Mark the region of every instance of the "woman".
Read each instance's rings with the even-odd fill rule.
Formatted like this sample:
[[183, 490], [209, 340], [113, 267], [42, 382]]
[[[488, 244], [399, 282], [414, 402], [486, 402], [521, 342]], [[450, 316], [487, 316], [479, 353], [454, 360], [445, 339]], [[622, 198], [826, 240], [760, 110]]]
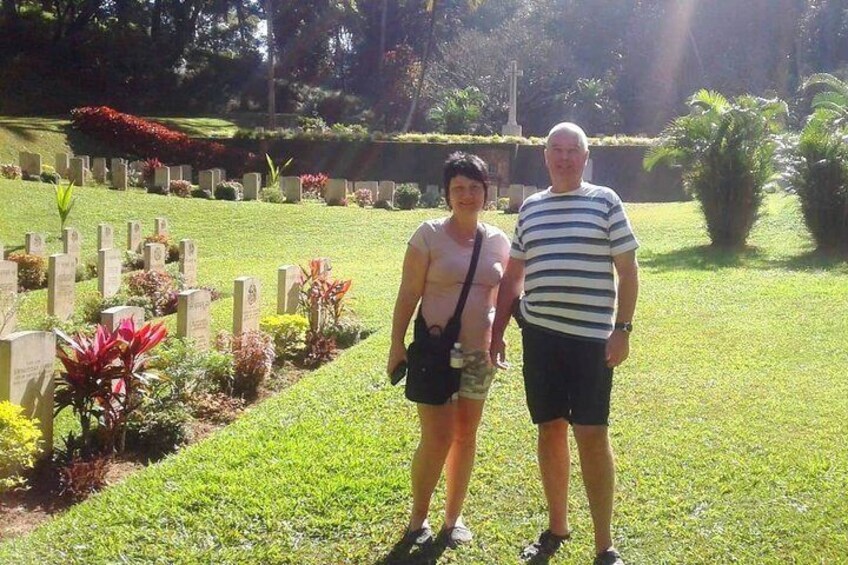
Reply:
[[476, 155], [453, 153], [446, 161], [443, 175], [446, 199], [451, 212], [451, 217], [425, 221], [410, 238], [404, 261], [402, 279], [393, 315], [392, 338], [387, 367], [390, 374], [406, 359], [405, 336], [418, 301], [428, 325], [443, 328], [453, 313], [469, 268], [478, 226], [482, 228], [484, 235], [478, 263], [461, 319], [460, 341], [464, 360], [458, 394], [442, 405], [417, 404], [420, 427], [420, 440], [412, 462], [412, 511], [402, 544], [422, 546], [434, 541], [427, 517], [432, 494], [444, 467], [446, 475], [446, 499], [444, 523], [439, 533], [440, 541], [451, 547], [470, 542], [473, 535], [462, 519], [461, 510], [467, 492], [476, 450], [476, 433], [494, 372], [488, 353], [498, 285], [503, 274], [511, 244], [505, 233], [496, 227], [480, 223], [478, 219], [488, 198], [487, 165]]

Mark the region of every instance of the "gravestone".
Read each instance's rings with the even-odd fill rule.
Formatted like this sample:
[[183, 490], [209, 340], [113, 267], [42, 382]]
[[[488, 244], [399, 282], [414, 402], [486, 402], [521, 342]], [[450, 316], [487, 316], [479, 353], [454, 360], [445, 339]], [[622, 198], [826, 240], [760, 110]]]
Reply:
[[73, 256], [67, 254], [54, 254], [48, 258], [48, 314], [57, 318], [61, 321], [67, 321], [74, 314], [76, 261]]
[[25, 253], [31, 255], [44, 256], [46, 255], [45, 242], [45, 238], [41, 233], [29, 232], [25, 234]]
[[301, 271], [299, 267], [295, 265], [285, 265], [278, 268], [277, 301], [277, 314], [292, 314], [296, 313], [301, 289]]
[[68, 178], [69, 173], [70, 169], [70, 160], [73, 155], [66, 153], [55, 153], [55, 170], [60, 176], [64, 178]]
[[115, 169], [121, 164], [126, 165], [126, 160], [121, 158], [112, 158], [110, 161], [110, 171], [114, 174]]
[[524, 189], [524, 198], [525, 200], [540, 191], [539, 190], [536, 186], [525, 186]]
[[80, 263], [82, 243], [80, 234], [78, 230], [74, 228], [64, 228], [62, 237], [63, 245], [63, 253], [73, 257], [77, 266]]
[[114, 232], [113, 228], [110, 224], [102, 223], [98, 225], [97, 238], [97, 248], [98, 250], [114, 248]]
[[195, 242], [188, 239], [180, 240], [179, 247], [179, 272], [183, 279], [186, 286], [191, 287], [197, 285], [197, 248]]
[[121, 285], [121, 278], [122, 256], [120, 251], [116, 249], [101, 249], [98, 253], [98, 289], [104, 299], [114, 296], [119, 292]]
[[287, 177], [282, 177], [281, 181], [281, 189], [282, 195], [287, 202], [300, 202], [302, 199], [302, 183], [300, 177], [294, 176], [289, 176]]
[[68, 180], [77, 186], [85, 186], [87, 179], [87, 168], [85, 165], [85, 161], [80, 157], [74, 157], [70, 159], [70, 164], [68, 174]]
[[86, 155], [80, 155], [76, 157], [78, 157], [83, 160], [84, 166], [87, 172], [90, 172], [91, 167], [90, 166], [90, 157]]
[[219, 168], [212, 169], [213, 173], [213, 188], [222, 182], [226, 181], [226, 170]]
[[15, 331], [17, 319], [18, 275], [18, 263], [11, 261], [0, 260], [0, 337], [11, 334]]
[[101, 324], [110, 332], [114, 332], [125, 319], [133, 319], [137, 329], [144, 324], [145, 313], [143, 308], [135, 306], [117, 306], [105, 310], [101, 312]]
[[358, 181], [354, 183], [354, 189], [356, 193], [360, 190], [368, 190], [371, 194], [372, 201], [376, 201], [378, 193], [378, 183], [374, 181]]
[[325, 191], [325, 202], [328, 204], [339, 204], [346, 198], [347, 182], [345, 179], [328, 179]]
[[262, 175], [259, 173], [248, 173], [243, 176], [243, 186], [244, 190], [243, 195], [243, 200], [247, 201], [252, 200], [258, 200], [262, 179]]
[[92, 174], [95, 181], [96, 182], [101, 184], [106, 182], [107, 174], [106, 158], [93, 158], [93, 167]]
[[587, 162], [583, 172], [583, 179], [588, 182], [591, 182], [593, 178], [593, 161], [590, 157]]
[[111, 174], [111, 182], [112, 186], [120, 190], [125, 190], [129, 187], [128, 172], [128, 166], [124, 163], [118, 163], [113, 168]]
[[25, 415], [30, 418], [38, 418], [41, 435], [41, 447], [45, 453], [51, 453], [53, 442], [54, 377], [54, 365], [56, 353], [55, 335], [51, 332], [25, 331], [15, 333], [0, 339], [0, 400], [5, 400], [22, 407]]
[[145, 272], [154, 271], [165, 272], [165, 260], [166, 250], [164, 245], [160, 243], [149, 243], [144, 245], [144, 249], [143, 253], [144, 257], [144, 268]]
[[439, 187], [440, 186], [431, 184], [426, 186], [426, 189], [425, 194], [439, 194]]
[[204, 289], [195, 289], [178, 293], [177, 332], [178, 337], [194, 340], [198, 348], [207, 349], [210, 341], [210, 314], [211, 297], [209, 291]]
[[249, 331], [257, 331], [259, 328], [259, 323], [261, 314], [260, 291], [259, 279], [252, 277], [238, 277], [234, 282], [233, 332], [234, 336]]
[[514, 184], [509, 185], [509, 203], [508, 207], [510, 211], [515, 212], [519, 209], [525, 197], [525, 189], [524, 185]]
[[168, 189], [170, 184], [170, 169], [166, 165], [161, 167], [156, 167], [154, 173], [154, 186], [156, 187]]
[[42, 159], [40, 154], [27, 152], [19, 152], [19, 166], [24, 177], [31, 176], [39, 177], [42, 172]]
[[158, 236], [169, 236], [169, 223], [167, 218], [163, 217], [158, 217], [154, 219], [154, 234]]
[[169, 180], [172, 181], [183, 180], [182, 174], [183, 174], [181, 166], [170, 166], [169, 169]]
[[199, 174], [199, 186], [201, 190], [206, 190], [213, 191], [215, 186], [215, 172], [212, 170], [202, 170]]
[[380, 181], [378, 188], [377, 200], [389, 202], [390, 204], [394, 204], [394, 194], [396, 186], [394, 181]]
[[193, 170], [191, 165], [181, 165], [182, 172], [181, 170], [181, 179], [189, 182], [192, 182], [193, 174]]
[[136, 220], [127, 222], [127, 249], [135, 253], [141, 253], [142, 249], [142, 233], [141, 222]]

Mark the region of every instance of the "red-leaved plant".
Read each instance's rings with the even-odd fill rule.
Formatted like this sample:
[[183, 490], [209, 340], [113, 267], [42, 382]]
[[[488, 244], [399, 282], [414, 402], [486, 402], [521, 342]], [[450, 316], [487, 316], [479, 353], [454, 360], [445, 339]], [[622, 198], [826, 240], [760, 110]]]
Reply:
[[[106, 453], [111, 453], [116, 449], [123, 450], [123, 439], [127, 418], [139, 405], [150, 384], [152, 377], [146, 371], [150, 351], [167, 336], [167, 331], [163, 324], [149, 324], [136, 329], [133, 319], [124, 320], [115, 332], [108, 332], [104, 326], [98, 325], [93, 338], [80, 333], [72, 337], [58, 330], [54, 330], [62, 341], [58, 349], [58, 357], [63, 366], [56, 388], [55, 401], [55, 415], [70, 406], [80, 422], [81, 428], [80, 446], [86, 456], [99, 447]], [[92, 424], [96, 421], [102, 442], [99, 446], [94, 441]]]
[[313, 332], [323, 331], [328, 325], [336, 326], [345, 309], [345, 297], [352, 284], [352, 280], [337, 280], [329, 278], [329, 271], [323, 269], [322, 259], [312, 259], [308, 271], [301, 266], [301, 277], [302, 283], [300, 301], [300, 305], [310, 320], [310, 327]]

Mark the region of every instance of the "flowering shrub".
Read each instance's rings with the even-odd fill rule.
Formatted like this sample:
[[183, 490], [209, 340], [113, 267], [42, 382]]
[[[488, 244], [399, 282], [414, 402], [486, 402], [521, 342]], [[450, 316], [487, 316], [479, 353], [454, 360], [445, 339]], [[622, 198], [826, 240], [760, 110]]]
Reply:
[[0, 493], [25, 484], [25, 479], [19, 474], [34, 465], [36, 456], [39, 451], [39, 441], [41, 434], [37, 426], [37, 420], [30, 419], [25, 416], [22, 408], [7, 401], [1, 401], [0, 406]]
[[302, 193], [305, 198], [324, 198], [328, 177], [326, 174], [318, 173], [313, 175], [307, 174], [300, 176], [302, 187]]
[[[321, 260], [313, 259], [310, 263], [309, 272], [301, 266], [302, 278], [302, 283], [299, 307], [310, 316], [310, 326], [313, 331], [322, 331], [329, 325], [337, 325], [346, 307], [345, 297], [352, 284], [351, 280], [339, 280], [331, 279], [327, 271], [321, 271]], [[317, 319], [312, 313], [321, 312], [321, 319]]]
[[185, 180], [175, 180], [170, 182], [170, 192], [175, 196], [182, 198], [187, 198], [191, 196], [192, 186], [190, 182]]
[[334, 338], [317, 331], [307, 331], [306, 342], [306, 354], [304, 360], [304, 365], [308, 368], [316, 368], [332, 360], [337, 350]]
[[371, 191], [367, 189], [360, 189], [355, 192], [354, 197], [355, 201], [359, 207], [364, 207], [369, 206], [373, 204], [373, 196]]
[[6, 179], [13, 180], [21, 178], [22, 172], [19, 166], [12, 164], [2, 164], [0, 167], [0, 176]]
[[[160, 234], [162, 235], [152, 234], [144, 238], [143, 244], [154, 243], [159, 243], [165, 246], [168, 255], [166, 259], [167, 263], [175, 262], [179, 260], [179, 246], [173, 243], [168, 235]], [[143, 265], [143, 255], [142, 257], [142, 267]]]
[[127, 293], [132, 296], [139, 296], [147, 298], [151, 303], [154, 317], [164, 316], [176, 312], [177, 281], [169, 273], [154, 271], [138, 271], [129, 274], [126, 278]]
[[241, 183], [234, 181], [225, 181], [216, 185], [214, 193], [215, 199], [220, 200], [237, 201], [242, 200], [243, 194], [243, 186]]
[[68, 497], [78, 501], [99, 490], [106, 486], [106, 476], [109, 458], [105, 455], [95, 457], [71, 457], [70, 461], [59, 469], [59, 495]]
[[274, 342], [276, 355], [279, 360], [294, 360], [302, 357], [305, 349], [306, 332], [309, 328], [309, 320], [303, 316], [296, 314], [282, 314], [263, 317], [260, 322], [260, 329], [264, 332], [270, 334]]
[[77, 108], [71, 111], [72, 121], [75, 128], [121, 152], [149, 157], [158, 157], [169, 162], [190, 164], [197, 169], [210, 169], [216, 167], [222, 167], [236, 175], [240, 175], [251, 170], [257, 170], [263, 165], [255, 154], [227, 147], [219, 143], [191, 139], [188, 135], [168, 128], [160, 124], [122, 113], [106, 106]]
[[404, 183], [397, 186], [395, 194], [395, 205], [402, 210], [410, 210], [416, 207], [421, 197], [420, 189], [414, 184]]
[[143, 182], [152, 187], [155, 176], [155, 170], [165, 165], [157, 158], [153, 157], [152, 158], [148, 158], [142, 161], [141, 173]]
[[260, 385], [270, 373], [275, 357], [275, 349], [272, 337], [262, 331], [249, 331], [233, 337], [232, 341], [233, 365], [233, 375], [232, 388], [229, 392], [234, 396], [250, 399], [256, 397]]
[[47, 270], [47, 262], [45, 258], [40, 256], [17, 252], [9, 254], [8, 260], [18, 263], [18, 284], [21, 289], [28, 290], [43, 288], [46, 284]]

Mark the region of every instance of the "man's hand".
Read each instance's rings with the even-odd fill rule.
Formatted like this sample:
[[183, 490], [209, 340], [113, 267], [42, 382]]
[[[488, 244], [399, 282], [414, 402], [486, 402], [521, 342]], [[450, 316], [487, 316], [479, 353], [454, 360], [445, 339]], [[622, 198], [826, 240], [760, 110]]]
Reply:
[[403, 343], [398, 344], [392, 344], [389, 354], [386, 371], [390, 377], [394, 371], [402, 361], [406, 360], [406, 351]]
[[505, 353], [506, 347], [506, 342], [501, 338], [493, 338], [490, 345], [490, 357], [492, 365], [500, 369], [508, 369], [509, 365], [506, 361], [506, 357]]
[[613, 368], [624, 362], [629, 357], [629, 333], [619, 330], [614, 330], [607, 342], [606, 347], [606, 360], [608, 368]]

